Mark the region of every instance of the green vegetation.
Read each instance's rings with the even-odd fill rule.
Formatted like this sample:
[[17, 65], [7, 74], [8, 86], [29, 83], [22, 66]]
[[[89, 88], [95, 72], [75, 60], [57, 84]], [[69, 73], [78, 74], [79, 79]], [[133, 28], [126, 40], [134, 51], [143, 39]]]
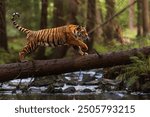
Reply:
[[131, 57], [131, 61], [133, 62], [132, 64], [128, 65], [122, 69], [123, 72], [116, 78], [119, 80], [123, 80], [126, 85], [126, 87], [130, 89], [131, 90], [140, 90], [145, 91], [145, 88], [148, 88], [144, 86], [148, 83], [148, 84], [150, 83], [149, 79], [150, 69], [150, 56], [146, 57], [144, 55], [140, 54], [139, 53], [139, 57], [135, 56]]
[[[150, 46], [150, 40], [147, 38], [137, 38], [135, 37], [136, 35], [134, 30], [131, 34], [131, 31], [127, 30], [125, 30], [124, 33], [124, 35], [126, 35], [131, 38], [129, 39], [131, 42], [131, 43], [123, 45], [118, 42], [114, 40], [112, 41], [108, 44], [107, 45], [103, 43], [97, 42], [95, 40], [94, 47], [98, 52], [103, 53], [111, 52], [115, 51], [128, 50], [134, 48], [140, 48], [146, 46]], [[22, 49], [26, 42], [26, 39], [24, 38], [17, 38], [13, 39], [9, 39], [8, 45], [9, 47], [9, 52], [7, 52], [2, 49], [0, 49], [0, 54], [1, 52], [0, 56], [1, 60], [0, 58], [0, 64], [9, 63], [18, 61], [18, 54], [21, 49]], [[50, 55], [51, 51], [51, 49], [52, 48], [48, 47], [46, 49], [46, 56]], [[26, 59], [31, 59], [31, 55], [27, 57], [30, 57], [28, 58]]]
[[127, 50], [135, 48], [141, 48], [145, 46], [150, 46], [150, 39], [147, 37], [143, 38], [145, 37], [138, 37], [137, 39], [136, 34], [136, 32], [134, 30], [132, 31], [128, 29], [127, 29], [123, 32], [124, 36], [129, 37], [124, 39], [129, 41], [127, 42], [129, 43], [123, 44], [122, 44], [119, 42], [115, 40], [113, 40], [110, 42], [106, 44], [98, 42], [95, 41], [94, 46], [94, 47], [98, 52], [102, 53], [113, 52], [118, 51]]
[[[21, 52], [21, 49], [25, 46], [26, 40], [25, 38], [13, 38], [15, 39], [10, 39], [8, 42], [9, 50], [8, 52], [3, 49], [0, 48], [0, 54], [1, 52], [0, 56], [1, 60], [0, 58], [0, 64], [2, 64], [16, 62], [18, 61], [18, 54], [20, 50]], [[51, 51], [51, 49], [49, 46], [47, 49], [46, 47], [46, 51], [45, 55], [47, 56], [50, 55]], [[33, 58], [32, 55], [26, 57], [27, 60], [31, 60]], [[35, 53], [34, 51], [33, 54]]]

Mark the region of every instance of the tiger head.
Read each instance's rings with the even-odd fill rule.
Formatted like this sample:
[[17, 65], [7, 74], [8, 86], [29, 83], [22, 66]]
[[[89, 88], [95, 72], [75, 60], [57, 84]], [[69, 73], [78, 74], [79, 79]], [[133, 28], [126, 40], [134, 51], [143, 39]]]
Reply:
[[74, 25], [73, 32], [74, 36], [77, 38], [85, 40], [89, 40], [89, 37], [85, 27], [77, 25]]

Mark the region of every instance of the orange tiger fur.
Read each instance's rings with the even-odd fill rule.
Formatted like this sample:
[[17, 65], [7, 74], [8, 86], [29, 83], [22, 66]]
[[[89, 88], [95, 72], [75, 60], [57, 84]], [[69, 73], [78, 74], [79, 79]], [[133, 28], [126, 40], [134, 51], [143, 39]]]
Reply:
[[87, 45], [81, 40], [88, 39], [89, 39], [89, 37], [85, 28], [85, 27], [80, 26], [71, 24], [69, 25], [53, 28], [48, 29], [44, 29], [36, 31], [31, 30], [24, 28], [16, 23], [15, 18], [15, 16], [19, 17], [19, 13], [13, 13], [12, 21], [14, 25], [18, 30], [27, 34], [26, 39], [27, 37], [27, 43], [25, 47], [19, 53], [19, 59], [20, 61], [24, 60], [26, 54], [28, 54], [34, 51], [39, 46], [50, 46], [54, 47], [62, 45], [71, 45], [76, 49], [78, 50], [79, 54], [84, 55], [88, 53], [84, 52], [88, 50], [88, 49]]

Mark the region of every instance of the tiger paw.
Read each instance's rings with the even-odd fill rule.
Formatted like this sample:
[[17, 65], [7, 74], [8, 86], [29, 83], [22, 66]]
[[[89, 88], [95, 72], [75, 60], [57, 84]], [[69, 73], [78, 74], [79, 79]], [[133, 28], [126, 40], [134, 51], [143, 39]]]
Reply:
[[87, 51], [86, 53], [85, 51], [83, 55], [88, 55]]
[[28, 60], [20, 60], [21, 64], [22, 63], [28, 62]]
[[80, 48], [82, 48], [82, 51], [87, 51], [88, 50], [88, 46], [86, 44]]

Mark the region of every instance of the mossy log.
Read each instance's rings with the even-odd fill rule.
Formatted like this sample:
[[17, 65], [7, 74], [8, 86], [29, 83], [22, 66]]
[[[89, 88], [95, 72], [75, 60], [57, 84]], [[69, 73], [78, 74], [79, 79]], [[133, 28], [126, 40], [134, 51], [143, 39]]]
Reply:
[[110, 67], [118, 65], [124, 65], [129, 64], [131, 63], [130, 58], [131, 56], [135, 56], [139, 54], [137, 53], [142, 53], [145, 55], [149, 55], [150, 53], [150, 47], [144, 47], [144, 48], [128, 50], [126, 51], [115, 52], [104, 54], [97, 54], [99, 53], [94, 54], [90, 54], [86, 56], [77, 57], [73, 58], [51, 59], [53, 60], [38, 60], [30, 61], [22, 63], [21, 62], [15, 63], [6, 64], [0, 65], [0, 82], [8, 81], [13, 79], [22, 78], [33, 77], [51, 75], [55, 75], [64, 73], [77, 71], [82, 70], [87, 70], [91, 69], [100, 68]]

